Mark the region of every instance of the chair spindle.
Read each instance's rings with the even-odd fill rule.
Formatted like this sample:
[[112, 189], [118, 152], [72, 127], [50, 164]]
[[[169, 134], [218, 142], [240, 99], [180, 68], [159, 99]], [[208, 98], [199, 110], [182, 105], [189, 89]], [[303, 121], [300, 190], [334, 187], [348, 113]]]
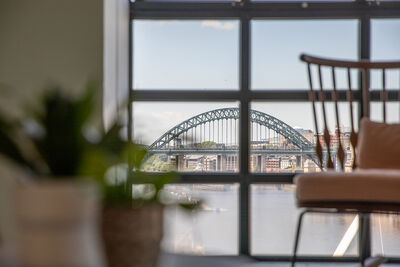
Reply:
[[353, 157], [352, 168], [355, 169], [356, 167], [356, 155], [355, 150], [357, 143], [357, 134], [354, 127], [354, 123], [353, 106], [353, 96], [351, 78], [351, 69], [347, 67], [348, 83], [348, 87], [347, 98], [349, 102], [350, 110], [351, 134], [350, 132], [350, 143], [352, 147], [352, 153]]
[[362, 81], [362, 85], [363, 103], [363, 116], [369, 118], [370, 118], [369, 95], [369, 69], [363, 68], [362, 71], [362, 77], [363, 77]]
[[338, 143], [337, 153], [337, 157], [339, 160], [342, 169], [344, 170], [344, 155], [345, 157], [344, 151], [341, 140], [340, 120], [339, 119], [338, 100], [338, 94], [336, 86], [336, 82], [335, 67], [331, 68], [332, 73], [333, 93], [334, 93], [333, 98], [334, 98], [335, 112], [336, 123], [337, 131], [334, 131], [337, 133]]
[[315, 99], [315, 95], [313, 87], [312, 77], [311, 72], [311, 68], [310, 64], [307, 64], [308, 70], [309, 88], [310, 86], [309, 96], [310, 100], [312, 103], [313, 114], [314, 120], [314, 125], [316, 133], [316, 152], [319, 163], [320, 170], [323, 166], [322, 151], [322, 147], [319, 138], [318, 133], [319, 131], [317, 117], [316, 112]]
[[320, 98], [322, 109], [323, 116], [324, 130], [323, 136], [327, 150], [327, 169], [333, 169], [334, 167], [333, 162], [331, 157], [330, 146], [330, 135], [329, 130], [327, 124], [327, 120], [325, 104], [325, 91], [324, 91], [322, 75], [321, 69], [321, 65], [318, 65], [318, 70], [320, 89]]

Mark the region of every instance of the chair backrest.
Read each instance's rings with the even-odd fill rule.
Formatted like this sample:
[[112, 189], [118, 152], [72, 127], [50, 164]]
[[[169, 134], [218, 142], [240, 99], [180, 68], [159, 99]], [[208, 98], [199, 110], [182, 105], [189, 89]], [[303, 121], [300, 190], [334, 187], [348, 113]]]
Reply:
[[[349, 105], [350, 110], [349, 114], [351, 131], [349, 137], [352, 150], [353, 160], [352, 165], [353, 169], [356, 167], [355, 150], [357, 143], [357, 133], [355, 129], [353, 105], [354, 99], [354, 88], [352, 88], [352, 70], [357, 70], [360, 75], [360, 83], [362, 102], [362, 116], [370, 118], [370, 75], [371, 70], [378, 70], [381, 74], [381, 84], [380, 88], [373, 88], [381, 90], [380, 101], [382, 101], [382, 108], [383, 120], [385, 123], [387, 118], [386, 109], [387, 111], [386, 103], [388, 100], [388, 95], [386, 83], [387, 77], [387, 70], [398, 69], [400, 78], [400, 61], [372, 62], [368, 60], [352, 61], [336, 60], [311, 56], [303, 54], [299, 58], [307, 64], [308, 76], [310, 91], [309, 97], [312, 104], [315, 131], [317, 136], [316, 141], [316, 152], [320, 167], [328, 169], [334, 169], [334, 165], [332, 157], [331, 136], [328, 128], [326, 103], [327, 95], [327, 91], [324, 85], [324, 81], [322, 67], [330, 69], [332, 86], [331, 94], [334, 104], [334, 108], [336, 129], [335, 134], [338, 141], [338, 145], [336, 149], [336, 157], [342, 169], [344, 169], [345, 159], [345, 153], [341, 138], [340, 120], [338, 104], [339, 98], [336, 78], [338, 69], [344, 69], [346, 72], [346, 83], [347, 88], [341, 88], [347, 91], [345, 98]], [[316, 107], [316, 102], [320, 102], [322, 107], [322, 116], [323, 126], [318, 125], [318, 121]], [[323, 149], [319, 135], [320, 131], [322, 134], [321, 138], [326, 148], [326, 157], [324, 162]], [[313, 81], [313, 75], [317, 77], [318, 86], [314, 86]], [[316, 75], [312, 70], [315, 66], [317, 69]], [[398, 95], [400, 101], [400, 92]]]

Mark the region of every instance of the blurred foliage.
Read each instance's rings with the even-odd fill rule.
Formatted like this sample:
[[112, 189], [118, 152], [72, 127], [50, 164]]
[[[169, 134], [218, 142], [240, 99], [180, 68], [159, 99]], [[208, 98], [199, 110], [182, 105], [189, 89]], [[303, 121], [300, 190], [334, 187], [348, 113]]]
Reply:
[[[174, 183], [178, 180], [178, 175], [172, 172], [160, 173], [155, 174], [142, 171], [143, 165], [147, 157], [147, 150], [142, 146], [122, 140], [120, 133], [121, 128], [115, 125], [106, 133], [102, 137], [97, 143], [92, 145], [86, 152], [83, 161], [82, 168], [80, 173], [85, 176], [95, 177], [101, 185], [103, 190], [105, 202], [109, 204], [116, 204], [133, 200], [138, 203], [149, 202], [158, 202], [161, 192], [166, 184]], [[144, 192], [133, 192], [132, 189], [136, 185], [150, 185], [154, 190], [150, 196]]]
[[155, 154], [157, 155], [152, 155], [147, 158], [142, 168], [145, 171], [151, 171], [162, 172], [173, 171], [175, 168], [175, 164], [170, 164], [172, 163], [168, 161], [168, 156], [164, 155], [159, 155]]
[[197, 144], [197, 147], [200, 148], [216, 148], [217, 146], [216, 142], [212, 141], [205, 141], [199, 144]]
[[[97, 86], [91, 82], [82, 95], [75, 97], [65, 95], [59, 87], [51, 87], [41, 96], [39, 108], [28, 109], [25, 116], [21, 119], [15, 120], [8, 119], [5, 112], [0, 112], [0, 153], [13, 161], [31, 173], [33, 177], [45, 177], [53, 179], [72, 179], [82, 177], [88, 177], [96, 179], [102, 187], [104, 200], [107, 204], [114, 204], [135, 202], [139, 203], [159, 201], [164, 186], [177, 181], [178, 175], [172, 172], [148, 173], [143, 171], [145, 161], [149, 158], [146, 148], [123, 139], [122, 127], [118, 122], [107, 131], [89, 125], [90, 120], [96, 108], [94, 98]], [[136, 186], [145, 190], [132, 192], [136, 185], [150, 185], [146, 187]], [[197, 205], [194, 203], [186, 203], [184, 208], [191, 208]]]
[[1, 140], [0, 153], [4, 155], [17, 163], [21, 166], [30, 170], [37, 177], [48, 176], [59, 179], [74, 176], [77, 174], [81, 160], [88, 143], [85, 138], [83, 133], [87, 122], [92, 113], [94, 106], [93, 96], [96, 88], [94, 84], [89, 84], [86, 91], [82, 96], [74, 98], [63, 95], [60, 88], [56, 87], [50, 88], [41, 96], [40, 103], [40, 109], [28, 110], [27, 114], [18, 120], [12, 121], [7, 120], [3, 111], [0, 117], [0, 132]]

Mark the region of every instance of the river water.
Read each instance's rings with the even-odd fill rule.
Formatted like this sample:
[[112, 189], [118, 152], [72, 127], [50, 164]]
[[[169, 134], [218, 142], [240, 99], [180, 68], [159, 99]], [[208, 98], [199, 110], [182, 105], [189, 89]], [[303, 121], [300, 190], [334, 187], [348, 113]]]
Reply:
[[[162, 246], [164, 250], [171, 252], [207, 255], [233, 255], [238, 253], [238, 201], [239, 185], [180, 185], [172, 186], [168, 189], [180, 196], [201, 198], [203, 203], [197, 212], [187, 212], [175, 207], [168, 207], [165, 212], [165, 233]], [[300, 210], [295, 207], [294, 191], [295, 185], [252, 185], [250, 201], [250, 228], [251, 236], [250, 243], [252, 255], [290, 255], [292, 251], [297, 217]], [[334, 254], [348, 256], [356, 256], [358, 243], [356, 231], [358, 221], [354, 215], [320, 214], [310, 214], [305, 216], [299, 248], [299, 255], [330, 256]], [[372, 220], [372, 248], [373, 254], [381, 254], [400, 257], [400, 219], [394, 215], [373, 215]]]

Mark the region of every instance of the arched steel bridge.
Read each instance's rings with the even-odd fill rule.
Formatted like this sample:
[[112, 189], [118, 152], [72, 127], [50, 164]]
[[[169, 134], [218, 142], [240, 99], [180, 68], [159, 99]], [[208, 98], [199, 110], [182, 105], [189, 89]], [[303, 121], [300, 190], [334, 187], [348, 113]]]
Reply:
[[[239, 119], [239, 108], [223, 108], [205, 112], [195, 116], [175, 126], [165, 133], [149, 146], [148, 149], [150, 153], [155, 153], [167, 150], [169, 149], [169, 144], [185, 134], [190, 130], [199, 126], [216, 121], [232, 119], [236, 120]], [[272, 116], [262, 112], [254, 110], [250, 110], [250, 121], [260, 125], [266, 127], [283, 136], [291, 143], [295, 145], [299, 150], [304, 152], [307, 151], [307, 154], [313, 154], [313, 144], [293, 128], [284, 122]]]

